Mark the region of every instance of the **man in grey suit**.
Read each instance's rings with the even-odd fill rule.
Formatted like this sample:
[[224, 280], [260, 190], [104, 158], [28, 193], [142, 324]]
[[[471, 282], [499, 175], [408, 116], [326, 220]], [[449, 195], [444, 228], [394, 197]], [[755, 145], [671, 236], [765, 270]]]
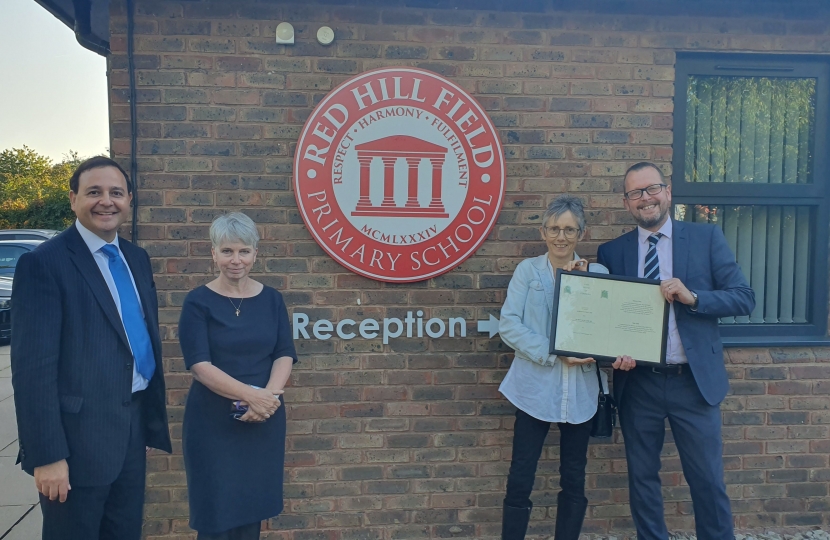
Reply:
[[117, 163], [106, 157], [96, 157], [81, 163], [70, 180], [70, 204], [78, 219], [70, 228], [19, 259], [13, 287], [11, 361], [20, 450], [18, 459], [25, 471], [33, 475], [40, 495], [44, 540], [138, 540], [141, 535], [147, 446], [172, 451], [167, 425], [161, 346], [158, 331], [157, 299], [149, 257], [144, 250], [117, 236], [117, 230], [128, 218], [133, 191], [127, 175]]

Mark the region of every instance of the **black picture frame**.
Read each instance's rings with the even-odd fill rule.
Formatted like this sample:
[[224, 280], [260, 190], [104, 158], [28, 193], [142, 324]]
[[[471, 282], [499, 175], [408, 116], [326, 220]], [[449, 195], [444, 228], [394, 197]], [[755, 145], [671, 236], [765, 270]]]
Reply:
[[[569, 272], [562, 269], [557, 269], [554, 287], [554, 296], [551, 323], [549, 354], [582, 358], [592, 357], [599, 363], [610, 364], [616, 361], [616, 357], [588, 353], [584, 352], [555, 349], [559, 306], [561, 278], [562, 275], [571, 275], [580, 278], [639, 283], [659, 287], [661, 283], [656, 280], [590, 272], [574, 271]], [[661, 341], [660, 363], [648, 362], [648, 366], [666, 366], [666, 354], [669, 312], [670, 304], [664, 300], [663, 319]]]

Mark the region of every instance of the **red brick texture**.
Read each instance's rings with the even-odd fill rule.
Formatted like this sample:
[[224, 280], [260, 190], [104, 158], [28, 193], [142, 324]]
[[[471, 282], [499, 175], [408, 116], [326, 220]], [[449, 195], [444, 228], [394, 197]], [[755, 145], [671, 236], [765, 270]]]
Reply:
[[[288, 429], [284, 515], [268, 523], [267, 538], [293, 540], [391, 539], [498, 536], [512, 437], [512, 408], [496, 391], [513, 355], [499, 340], [476, 332], [474, 321], [498, 313], [513, 269], [521, 260], [544, 250], [536, 232], [544, 206], [559, 193], [572, 192], [587, 203], [589, 230], [578, 252], [593, 257], [598, 244], [632, 228], [621, 203], [622, 173], [633, 161], [654, 160], [670, 171], [676, 50], [795, 52], [830, 52], [827, 19], [791, 19], [746, 9], [744, 16], [671, 15], [670, 1], [653, 16], [578, 12], [512, 13], [500, 11], [333, 6], [303, 2], [138, 2], [135, 39], [138, 94], [139, 239], [152, 256], [158, 290], [174, 455], [153, 454], [149, 460], [145, 538], [192, 538], [180, 442], [183, 407], [189, 383], [177, 340], [177, 320], [185, 293], [213, 276], [207, 232], [212, 217], [229, 210], [245, 211], [259, 224], [263, 239], [255, 277], [281, 290], [289, 306], [315, 319], [380, 318], [422, 308], [428, 317], [465, 317], [469, 324], [468, 338], [373, 340], [298, 340], [299, 361], [286, 394]], [[385, 285], [347, 272], [322, 252], [302, 224], [291, 189], [292, 154], [305, 118], [326, 93], [346, 79], [373, 67], [415, 65], [444, 75], [479, 99], [499, 130], [507, 161], [507, 193], [499, 222], [479, 252], [454, 271], [434, 280], [408, 285]], [[733, 389], [723, 404], [726, 478], [738, 528], [830, 525], [830, 349], [729, 349], [726, 358]], [[618, 434], [613, 442], [590, 445], [587, 533], [631, 531], [624, 450]], [[114, 2], [109, 66], [112, 150], [123, 162], [129, 159], [129, 119], [124, 2]], [[552, 536], [558, 486], [557, 433], [554, 429], [538, 470], [531, 534]], [[671, 529], [693, 530], [692, 507], [675, 448], [668, 437], [662, 474], [667, 518]], [[293, 46], [275, 45], [275, 26], [283, 20], [293, 23], [298, 38]], [[322, 23], [335, 28], [336, 40], [326, 48], [313, 39]]]

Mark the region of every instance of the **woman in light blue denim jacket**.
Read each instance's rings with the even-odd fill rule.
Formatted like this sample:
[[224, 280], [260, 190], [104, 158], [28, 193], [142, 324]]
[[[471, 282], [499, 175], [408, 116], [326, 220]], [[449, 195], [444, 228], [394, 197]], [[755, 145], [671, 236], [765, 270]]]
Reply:
[[551, 424], [556, 423], [560, 432], [560, 491], [558, 495], [555, 540], [578, 540], [587, 505], [585, 494], [585, 473], [591, 422], [596, 412], [599, 387], [594, 360], [555, 356], [548, 353], [552, 311], [555, 272], [558, 268], [608, 273], [604, 266], [589, 263], [575, 254], [575, 247], [586, 231], [582, 201], [570, 195], [562, 195], [552, 202], [545, 212], [540, 230], [548, 249], [546, 254], [522, 261], [514, 272], [501, 313], [499, 329], [502, 340], [515, 351], [514, 360], [499, 390], [517, 408], [514, 429], [513, 450], [504, 503], [502, 540], [522, 540], [525, 536], [532, 507], [530, 499], [538, 461]]

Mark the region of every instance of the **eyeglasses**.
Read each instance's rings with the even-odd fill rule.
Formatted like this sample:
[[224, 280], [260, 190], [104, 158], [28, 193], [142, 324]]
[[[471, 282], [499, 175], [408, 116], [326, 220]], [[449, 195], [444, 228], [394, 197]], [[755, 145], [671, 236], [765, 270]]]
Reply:
[[644, 189], [636, 189], [629, 191], [624, 194], [624, 197], [629, 200], [637, 200], [641, 198], [645, 192], [652, 196], [659, 194], [668, 185], [660, 183], [658, 184], [653, 184], [649, 186]]
[[560, 232], [563, 232], [566, 239], [572, 240], [576, 238], [580, 232], [578, 228], [568, 227], [562, 228], [553, 226], [555, 227], [544, 227], [543, 230], [545, 231], [546, 235], [555, 238], [559, 236]]

